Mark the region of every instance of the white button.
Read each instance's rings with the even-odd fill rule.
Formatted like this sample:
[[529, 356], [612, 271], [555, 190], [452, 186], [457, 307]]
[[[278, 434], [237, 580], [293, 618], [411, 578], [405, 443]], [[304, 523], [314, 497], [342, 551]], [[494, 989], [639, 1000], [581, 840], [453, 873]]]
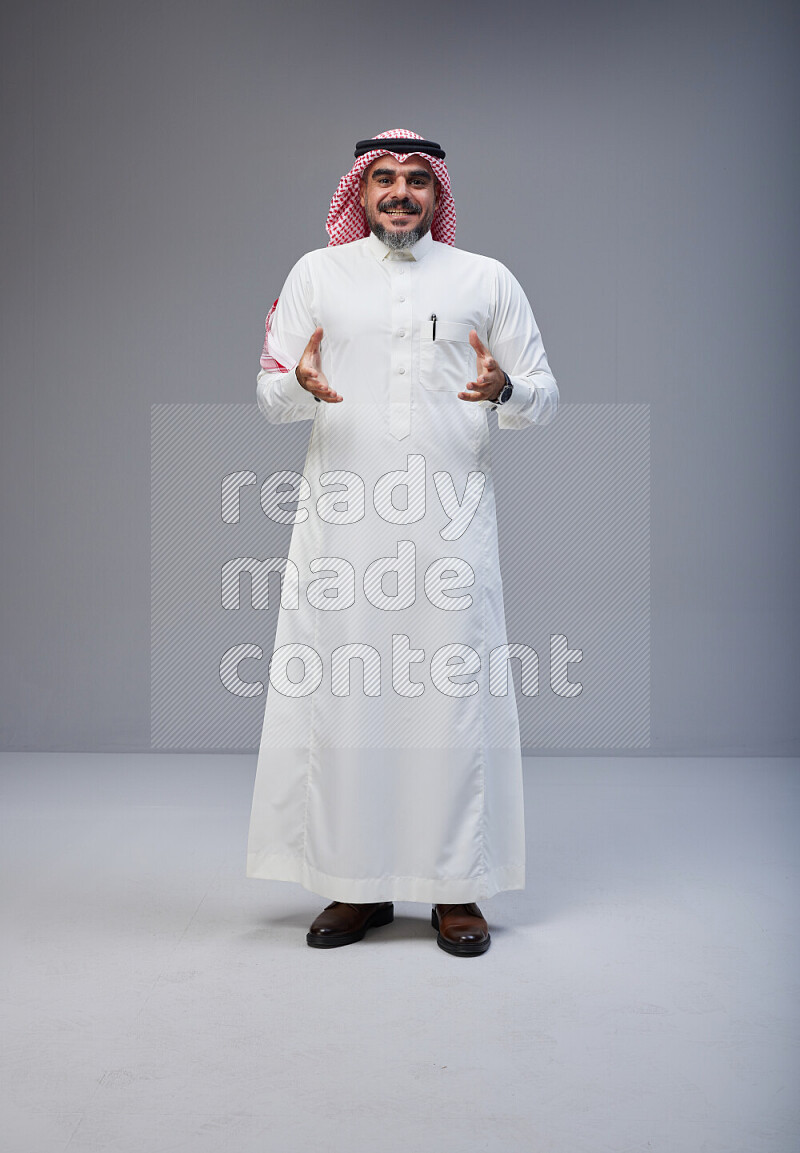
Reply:
[[405, 330], [400, 330], [397, 335], [401, 338], [405, 337], [406, 333], [405, 334]]
[[405, 374], [406, 368], [401, 366], [400, 368], [399, 366], [398, 372], [401, 374]]
[[405, 302], [406, 298], [403, 294], [399, 298], [400, 302]]

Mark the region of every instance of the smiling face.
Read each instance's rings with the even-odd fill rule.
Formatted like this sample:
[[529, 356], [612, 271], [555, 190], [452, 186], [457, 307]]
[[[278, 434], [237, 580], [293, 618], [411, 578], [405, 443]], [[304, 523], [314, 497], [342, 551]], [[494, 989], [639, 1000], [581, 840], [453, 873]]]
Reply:
[[374, 160], [361, 177], [360, 198], [371, 231], [388, 246], [394, 248], [405, 248], [415, 243], [429, 231], [438, 202], [438, 185], [430, 164], [419, 155], [410, 155], [401, 163], [388, 154]]

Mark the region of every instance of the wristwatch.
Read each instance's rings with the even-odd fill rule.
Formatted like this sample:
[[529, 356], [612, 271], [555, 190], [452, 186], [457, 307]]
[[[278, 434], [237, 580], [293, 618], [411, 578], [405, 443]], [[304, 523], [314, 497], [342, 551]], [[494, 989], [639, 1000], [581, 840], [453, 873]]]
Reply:
[[513, 385], [507, 373], [504, 371], [505, 384], [501, 392], [492, 406], [493, 409], [500, 405], [505, 404], [511, 396], [513, 391]]

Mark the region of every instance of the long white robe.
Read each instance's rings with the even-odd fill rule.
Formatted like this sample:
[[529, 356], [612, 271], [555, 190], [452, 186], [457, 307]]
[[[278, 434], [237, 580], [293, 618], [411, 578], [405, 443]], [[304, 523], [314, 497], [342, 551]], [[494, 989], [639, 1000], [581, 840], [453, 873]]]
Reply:
[[314, 419], [303, 475], [275, 477], [271, 514], [294, 522], [272, 659], [250, 822], [247, 876], [295, 881], [328, 899], [359, 902], [387, 900], [461, 902], [525, 886], [525, 842], [519, 726], [507, 650], [489, 444], [489, 404], [456, 397], [476, 375], [476, 358], [467, 337], [473, 327], [515, 385], [511, 400], [496, 410], [500, 428], [517, 429], [551, 420], [558, 407], [558, 392], [530, 306], [518, 282], [500, 262], [423, 238], [408, 251], [391, 251], [372, 234], [365, 239], [308, 253], [291, 269], [273, 318], [269, 348], [282, 364], [295, 366], [315, 326], [323, 326], [322, 369], [343, 402], [317, 402], [290, 373], [260, 373], [256, 394], [261, 412], [271, 423]]

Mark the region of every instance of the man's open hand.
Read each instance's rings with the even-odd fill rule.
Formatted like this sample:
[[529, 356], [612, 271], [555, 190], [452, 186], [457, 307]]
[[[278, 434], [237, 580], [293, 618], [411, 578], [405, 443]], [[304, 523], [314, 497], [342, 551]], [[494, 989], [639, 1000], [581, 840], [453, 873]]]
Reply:
[[329, 384], [321, 369], [320, 345], [323, 337], [323, 327], [317, 327], [313, 333], [295, 369], [295, 374], [299, 383], [321, 401], [330, 402], [338, 402], [344, 399]]
[[471, 401], [496, 400], [499, 396], [505, 384], [505, 375], [489, 352], [481, 342], [477, 333], [474, 329], [469, 332], [469, 341], [477, 356], [476, 380], [467, 383], [467, 390], [462, 391], [457, 394], [460, 399]]

